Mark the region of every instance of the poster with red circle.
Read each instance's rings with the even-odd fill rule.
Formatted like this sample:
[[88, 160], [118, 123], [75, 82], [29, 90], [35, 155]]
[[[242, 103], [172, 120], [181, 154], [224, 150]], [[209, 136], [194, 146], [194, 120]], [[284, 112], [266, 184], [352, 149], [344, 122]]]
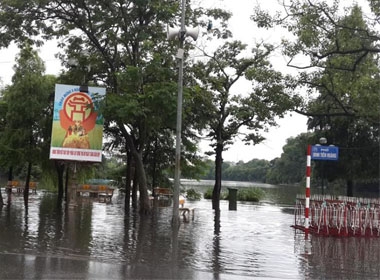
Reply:
[[52, 131], [52, 135], [50, 149], [50, 159], [55, 159], [75, 161], [80, 161], [101, 162], [102, 154], [103, 125], [104, 121], [103, 117], [100, 113], [99, 109], [102, 99], [105, 97], [106, 89], [101, 87], [86, 87], [86, 91], [79, 86], [73, 85], [56, 84], [55, 91], [54, 107]]

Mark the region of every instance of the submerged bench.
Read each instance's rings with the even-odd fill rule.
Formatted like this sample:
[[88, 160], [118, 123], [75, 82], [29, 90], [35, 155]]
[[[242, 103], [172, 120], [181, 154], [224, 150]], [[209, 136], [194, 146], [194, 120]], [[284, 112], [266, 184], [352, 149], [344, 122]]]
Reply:
[[194, 208], [190, 208], [180, 207], [179, 210], [179, 214], [182, 215], [185, 222], [188, 222], [188, 219], [191, 215], [192, 220], [194, 220], [194, 214], [195, 210]]
[[[13, 181], [8, 181], [7, 185], [5, 187], [6, 190], [11, 192], [15, 189], [17, 193], [23, 193], [25, 188], [25, 183], [17, 180], [11, 180]], [[30, 183], [29, 181], [29, 191], [32, 191], [32, 193], [36, 193], [37, 191], [38, 182], [31, 181]]]
[[29, 190], [33, 192], [34, 193], [38, 192], [37, 191], [37, 189], [38, 183], [33, 181], [34, 182], [29, 182]]
[[107, 200], [111, 201], [114, 192], [114, 188], [111, 187], [106, 185], [99, 185], [81, 184], [83, 185], [78, 185], [75, 190], [77, 196], [88, 194], [89, 197], [94, 197], [99, 199], [99, 201], [102, 201], [106, 202]]
[[157, 196], [171, 197], [173, 194], [171, 189], [167, 188], [163, 188], [157, 187], [158, 188], [154, 188], [154, 196], [159, 197]]

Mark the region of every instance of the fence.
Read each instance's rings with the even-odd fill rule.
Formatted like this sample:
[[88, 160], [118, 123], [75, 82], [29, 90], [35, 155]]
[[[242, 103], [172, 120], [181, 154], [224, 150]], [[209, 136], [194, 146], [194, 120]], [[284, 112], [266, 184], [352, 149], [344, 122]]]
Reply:
[[296, 203], [294, 212], [295, 216], [294, 227], [301, 230], [308, 231], [315, 234], [330, 236], [374, 236], [378, 237], [380, 234], [380, 199], [363, 198], [339, 196], [335, 197], [328, 195], [314, 195], [310, 197], [310, 201], [308, 222], [305, 217], [305, 213], [306, 195], [297, 195]]

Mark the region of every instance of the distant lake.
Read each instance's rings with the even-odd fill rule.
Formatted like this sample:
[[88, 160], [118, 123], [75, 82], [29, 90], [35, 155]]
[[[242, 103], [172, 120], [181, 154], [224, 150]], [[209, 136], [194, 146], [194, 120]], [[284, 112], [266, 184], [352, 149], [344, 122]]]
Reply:
[[[222, 181], [222, 187], [243, 187], [254, 187], [269, 188], [278, 187], [275, 185], [268, 184], [262, 183], [252, 182], [232, 181]], [[199, 180], [185, 179], [181, 179], [181, 185], [186, 186], [214, 186], [214, 180]]]
[[[268, 203], [283, 204], [290, 205], [294, 206], [295, 199], [297, 194], [305, 192], [305, 187], [297, 185], [298, 186], [288, 185], [275, 185], [256, 182], [227, 181], [222, 181], [222, 191], [228, 191], [228, 188], [259, 188], [263, 189], [266, 195], [262, 202]], [[201, 180], [181, 179], [181, 190], [194, 189], [204, 194], [208, 188], [213, 188], [214, 184], [214, 180]]]

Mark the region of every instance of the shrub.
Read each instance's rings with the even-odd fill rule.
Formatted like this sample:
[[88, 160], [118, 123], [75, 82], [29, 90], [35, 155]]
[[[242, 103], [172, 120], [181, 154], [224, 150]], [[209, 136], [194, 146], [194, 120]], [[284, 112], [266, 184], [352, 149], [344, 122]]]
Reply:
[[212, 199], [212, 195], [213, 189], [212, 188], [208, 188], [204, 194], [204, 198], [207, 199]]
[[[265, 193], [262, 189], [258, 188], [239, 188], [237, 192], [237, 200], [240, 201], [246, 201], [257, 202], [261, 200], [265, 195]], [[212, 188], [208, 188], [204, 194], [204, 198], [207, 199], [212, 199], [212, 194], [213, 190]], [[220, 199], [223, 200], [227, 200], [228, 198], [228, 192], [226, 191], [222, 191], [221, 194]]]
[[244, 188], [240, 189], [239, 189], [237, 193], [237, 197], [238, 201], [246, 201], [257, 202], [261, 200], [264, 196], [265, 194], [263, 190], [259, 188]]
[[190, 200], [200, 200], [202, 196], [202, 194], [193, 189], [190, 189], [186, 190], [186, 198]]
[[[204, 194], [204, 198], [207, 199], [212, 199], [213, 188], [208, 188]], [[227, 191], [222, 191], [220, 195], [220, 199], [223, 200], [224, 200], [228, 199], [228, 195]]]

